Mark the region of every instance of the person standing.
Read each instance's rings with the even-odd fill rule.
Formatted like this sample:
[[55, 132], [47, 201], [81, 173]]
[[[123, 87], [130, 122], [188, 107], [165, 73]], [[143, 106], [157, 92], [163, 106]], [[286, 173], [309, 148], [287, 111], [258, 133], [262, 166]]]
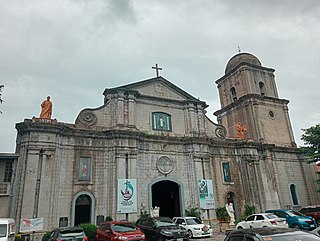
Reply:
[[41, 105], [41, 109], [40, 118], [43, 119], [51, 119], [52, 113], [52, 102], [50, 100], [50, 96], [47, 96], [47, 99], [42, 102]]

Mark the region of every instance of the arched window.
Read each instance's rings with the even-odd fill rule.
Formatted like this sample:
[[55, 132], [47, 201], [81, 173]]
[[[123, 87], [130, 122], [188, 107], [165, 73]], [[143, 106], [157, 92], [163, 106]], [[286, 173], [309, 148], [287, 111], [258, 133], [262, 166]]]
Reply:
[[299, 205], [298, 195], [297, 194], [296, 185], [294, 184], [290, 184], [290, 191], [292, 203], [294, 206], [297, 205]]
[[266, 94], [265, 85], [263, 82], [259, 82], [260, 93], [261, 95], [265, 95]]
[[153, 112], [152, 115], [152, 126], [153, 130], [162, 131], [172, 131], [171, 117], [172, 116], [166, 113], [160, 112]]
[[232, 102], [237, 100], [237, 95], [235, 87], [232, 87], [230, 90], [231, 102], [232, 100]]

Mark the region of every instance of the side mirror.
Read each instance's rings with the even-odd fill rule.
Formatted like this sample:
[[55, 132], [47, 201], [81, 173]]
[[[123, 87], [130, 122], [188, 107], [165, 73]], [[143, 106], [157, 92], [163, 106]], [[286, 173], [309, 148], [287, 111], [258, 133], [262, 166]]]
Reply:
[[105, 230], [105, 232], [107, 235], [111, 235], [110, 234], [111, 231], [110, 230]]

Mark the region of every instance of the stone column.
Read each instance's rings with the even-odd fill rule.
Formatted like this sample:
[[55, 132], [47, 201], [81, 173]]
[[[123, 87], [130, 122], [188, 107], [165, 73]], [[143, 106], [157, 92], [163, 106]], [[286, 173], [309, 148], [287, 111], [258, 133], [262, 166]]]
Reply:
[[135, 104], [136, 106], [135, 98], [133, 94], [129, 94], [128, 99], [128, 122], [129, 128], [131, 127], [135, 127]]
[[124, 93], [120, 93], [122, 92], [118, 93], [117, 106], [117, 111], [116, 109], [117, 117], [117, 122], [116, 126], [124, 126]]

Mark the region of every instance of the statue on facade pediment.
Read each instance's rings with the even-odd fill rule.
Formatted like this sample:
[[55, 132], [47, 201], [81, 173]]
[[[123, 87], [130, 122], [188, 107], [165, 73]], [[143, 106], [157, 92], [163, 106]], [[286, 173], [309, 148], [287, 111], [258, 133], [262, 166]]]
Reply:
[[47, 99], [42, 102], [41, 105], [41, 109], [40, 118], [43, 119], [51, 119], [52, 113], [52, 102], [50, 100], [50, 96], [47, 96]]
[[239, 138], [243, 140], [245, 139], [245, 132], [247, 131], [247, 127], [246, 125], [242, 125], [242, 124], [238, 122], [236, 126], [237, 126], [237, 138]]

